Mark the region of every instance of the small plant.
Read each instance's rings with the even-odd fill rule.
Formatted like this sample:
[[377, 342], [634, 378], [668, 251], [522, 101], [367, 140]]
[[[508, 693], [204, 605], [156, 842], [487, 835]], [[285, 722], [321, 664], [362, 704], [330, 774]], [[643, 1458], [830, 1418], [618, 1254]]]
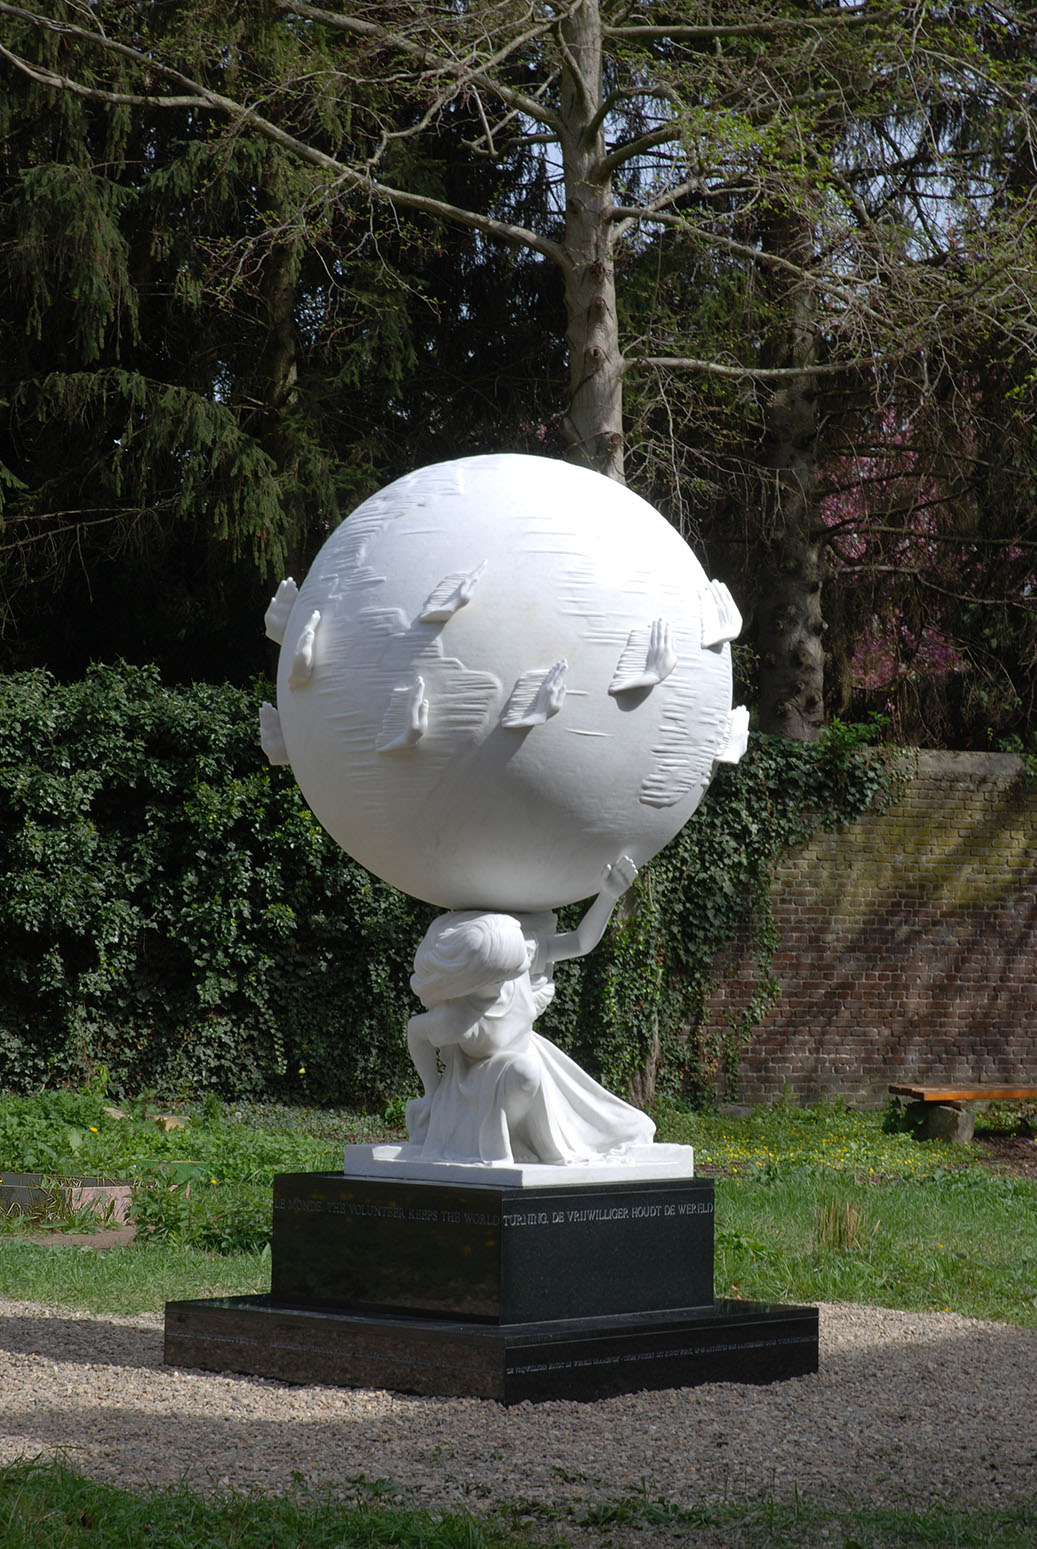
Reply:
[[[861, 1212], [852, 1204], [829, 1198], [823, 1201], [818, 1212], [815, 1240], [817, 1251], [853, 1252], [863, 1247], [867, 1237]], [[874, 1236], [877, 1228], [873, 1228], [870, 1235]]]
[[271, 1234], [272, 1201], [269, 1184], [220, 1184], [205, 1165], [191, 1160], [162, 1160], [144, 1168], [134, 1188], [130, 1214], [142, 1239], [189, 1247], [226, 1256], [259, 1252], [268, 1246]]
[[201, 1117], [203, 1122], [208, 1125], [215, 1125], [221, 1122], [223, 1117], [223, 1106], [215, 1091], [209, 1090], [204, 1095], [202, 1103]]
[[405, 1096], [390, 1099], [383, 1109], [382, 1117], [387, 1125], [397, 1129], [405, 1126], [407, 1103], [409, 1099]]
[[906, 1105], [896, 1098], [892, 1098], [887, 1104], [882, 1114], [882, 1127], [885, 1134], [904, 1134], [913, 1135], [917, 1127], [908, 1116]]
[[195, 1161], [163, 1160], [144, 1165], [134, 1186], [130, 1213], [139, 1234], [174, 1243], [187, 1242], [192, 1185], [199, 1188], [206, 1178], [206, 1169]]

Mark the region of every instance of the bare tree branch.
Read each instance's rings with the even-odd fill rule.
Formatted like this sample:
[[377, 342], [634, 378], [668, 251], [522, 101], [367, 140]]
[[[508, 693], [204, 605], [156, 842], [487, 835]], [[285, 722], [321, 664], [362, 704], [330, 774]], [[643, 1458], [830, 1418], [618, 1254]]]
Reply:
[[[818, 269], [797, 263], [786, 256], [704, 230], [692, 224], [686, 217], [669, 213], [661, 206], [672, 198], [668, 195], [658, 200], [655, 208], [651, 203], [641, 207], [612, 206], [612, 216], [619, 219], [623, 232], [640, 221], [662, 224], [681, 230], [688, 240], [699, 245], [742, 257], [757, 265], [786, 272], [842, 301], [854, 312], [888, 328], [889, 319], [862, 299], [860, 291], [852, 291], [838, 278], [827, 275]], [[674, 189], [671, 197], [679, 197], [684, 189]]]
[[690, 357], [628, 356], [624, 357], [623, 367], [624, 373], [643, 368], [652, 368], [698, 372], [734, 380], [787, 381], [864, 371], [884, 363], [886, 357], [881, 355], [864, 358], [857, 357], [840, 363], [830, 363], [782, 368], [771, 368], [748, 365], [725, 365], [718, 362]]
[[[490, 74], [491, 70], [508, 59], [510, 55], [557, 26], [560, 17], [554, 17], [520, 34], [478, 66], [453, 58], [412, 42], [399, 32], [345, 13], [329, 11], [297, 0], [274, 0], [276, 8], [282, 12], [304, 16], [333, 28], [378, 41], [392, 50], [411, 58], [423, 68], [450, 75], [465, 83], [483, 87], [510, 108], [546, 125], [557, 133], [560, 128], [559, 117], [535, 97], [517, 91]], [[566, 16], [576, 5], [571, 4], [560, 15]]]
[[114, 92], [97, 88], [54, 71], [43, 70], [5, 48], [2, 57], [37, 83], [108, 104], [142, 106], [163, 110], [189, 108], [210, 110], [290, 151], [294, 156], [330, 175], [332, 179], [376, 199], [470, 228], [490, 237], [537, 251], [564, 269], [568, 262], [563, 248], [543, 234], [449, 202], [390, 186], [326, 153], [279, 126], [252, 107], [214, 91], [202, 83], [156, 61], [153, 57], [104, 35], [47, 18], [0, 0], [0, 12], [63, 34], [137, 64], [141, 69], [187, 88], [189, 96]]
[[606, 38], [621, 40], [641, 39], [646, 40], [699, 41], [707, 42], [727, 37], [774, 37], [786, 33], [811, 31], [822, 28], [859, 26], [870, 22], [869, 7], [862, 6], [855, 8], [847, 8], [839, 13], [794, 19], [777, 18], [769, 20], [728, 25], [638, 25], [604, 26], [603, 31]]
[[672, 124], [647, 132], [638, 138], [615, 147], [603, 159], [600, 164], [601, 176], [608, 176], [619, 167], [661, 145], [671, 143], [680, 139], [680, 130], [678, 125]]

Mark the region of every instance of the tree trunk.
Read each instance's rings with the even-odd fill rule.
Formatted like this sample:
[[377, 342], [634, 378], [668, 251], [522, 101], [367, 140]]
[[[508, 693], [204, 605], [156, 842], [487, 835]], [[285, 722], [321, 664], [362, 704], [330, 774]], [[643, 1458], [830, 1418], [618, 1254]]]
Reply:
[[824, 657], [820, 641], [823, 626], [821, 611], [822, 562], [820, 544], [806, 535], [790, 531], [769, 547], [767, 594], [760, 607], [757, 636], [760, 657], [758, 714], [760, 730], [803, 741], [816, 739], [823, 725], [823, 681]]
[[250, 389], [254, 395], [258, 425], [253, 430], [281, 468], [285, 465], [289, 439], [285, 435], [281, 416], [290, 408], [296, 391], [298, 370], [295, 313], [300, 266], [300, 256], [296, 242], [278, 241], [264, 259], [260, 291], [263, 324], [266, 329], [265, 348], [256, 363]]
[[[773, 391], [767, 413], [770, 480], [764, 495], [760, 601], [757, 608], [756, 639], [759, 655], [759, 729], [798, 740], [812, 740], [820, 734], [824, 719], [824, 663], [821, 597], [824, 563], [818, 492], [818, 422], [815, 378], [806, 375], [787, 379]], [[785, 335], [774, 343], [775, 364], [805, 368], [817, 360], [816, 292], [807, 278], [796, 277], [776, 305]], [[776, 217], [767, 234], [766, 248], [808, 269], [814, 255], [810, 222], [794, 212]]]
[[571, 459], [623, 482], [622, 359], [619, 343], [614, 270], [611, 178], [606, 166], [602, 113], [602, 26], [597, 0], [586, 0], [562, 22], [563, 62], [561, 86], [562, 152], [565, 193], [565, 296], [570, 374], [570, 400], [564, 426]]

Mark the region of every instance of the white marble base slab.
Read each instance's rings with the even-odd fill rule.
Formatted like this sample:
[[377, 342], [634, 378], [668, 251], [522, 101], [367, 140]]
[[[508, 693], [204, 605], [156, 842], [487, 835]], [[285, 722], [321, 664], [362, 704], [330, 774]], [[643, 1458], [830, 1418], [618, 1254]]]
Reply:
[[572, 1187], [587, 1184], [616, 1183], [627, 1184], [665, 1179], [688, 1179], [694, 1176], [694, 1147], [675, 1144], [654, 1144], [632, 1147], [608, 1157], [566, 1164], [449, 1162], [421, 1160], [418, 1148], [400, 1144], [352, 1144], [345, 1146], [344, 1169], [346, 1176], [510, 1188]]

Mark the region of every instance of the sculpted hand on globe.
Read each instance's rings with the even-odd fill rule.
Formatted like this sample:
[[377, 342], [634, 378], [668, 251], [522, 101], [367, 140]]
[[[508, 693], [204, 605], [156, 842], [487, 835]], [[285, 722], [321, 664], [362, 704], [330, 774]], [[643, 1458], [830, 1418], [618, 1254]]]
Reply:
[[378, 743], [377, 750], [380, 755], [390, 754], [415, 747], [427, 731], [429, 722], [429, 701], [426, 696], [424, 679], [419, 675], [410, 688], [396, 688], [382, 728], [383, 740]]
[[673, 644], [672, 630], [668, 620], [659, 618], [654, 621], [651, 629], [648, 654], [646, 659], [645, 678], [652, 682], [661, 682], [671, 674], [677, 664], [678, 657]]
[[471, 599], [477, 584], [485, 568], [485, 562], [466, 575], [458, 587], [456, 593], [457, 607], [466, 606]]
[[534, 705], [534, 713], [542, 712], [545, 719], [559, 712], [564, 701], [566, 692], [565, 681], [568, 665], [566, 659], [562, 658], [552, 666], [548, 672]]
[[261, 745], [271, 764], [288, 765], [289, 755], [285, 744], [278, 713], [275, 706], [264, 700], [260, 710]]
[[281, 581], [274, 596], [271, 600], [264, 618], [265, 629], [268, 637], [278, 644], [282, 644], [286, 625], [298, 595], [298, 588], [293, 578], [289, 577]]
[[[562, 657], [544, 673], [530, 672], [525, 673], [518, 684], [503, 718], [503, 723], [512, 729], [523, 729], [542, 725], [560, 712], [566, 697], [566, 677], [568, 669], [568, 661]], [[535, 694], [531, 704], [524, 710], [520, 704], [515, 709], [515, 701], [528, 691], [532, 683], [536, 684]]]
[[672, 628], [668, 620], [660, 617], [655, 619], [650, 628], [643, 666], [637, 671], [629, 660], [637, 634], [633, 635], [623, 659], [610, 687], [610, 694], [624, 694], [632, 690], [651, 688], [665, 680], [675, 670], [679, 659], [674, 645]]
[[632, 885], [638, 874], [638, 868], [628, 856], [622, 855], [606, 869], [601, 894], [615, 900], [622, 896]]
[[289, 681], [295, 689], [302, 687], [309, 681], [314, 668], [317, 631], [321, 621], [321, 610], [313, 609], [299, 637], [292, 661]]
[[429, 701], [425, 696], [425, 684], [422, 678], [418, 677], [408, 699], [406, 708], [407, 726], [400, 739], [401, 743], [408, 746], [417, 743], [427, 730], [429, 718]]

